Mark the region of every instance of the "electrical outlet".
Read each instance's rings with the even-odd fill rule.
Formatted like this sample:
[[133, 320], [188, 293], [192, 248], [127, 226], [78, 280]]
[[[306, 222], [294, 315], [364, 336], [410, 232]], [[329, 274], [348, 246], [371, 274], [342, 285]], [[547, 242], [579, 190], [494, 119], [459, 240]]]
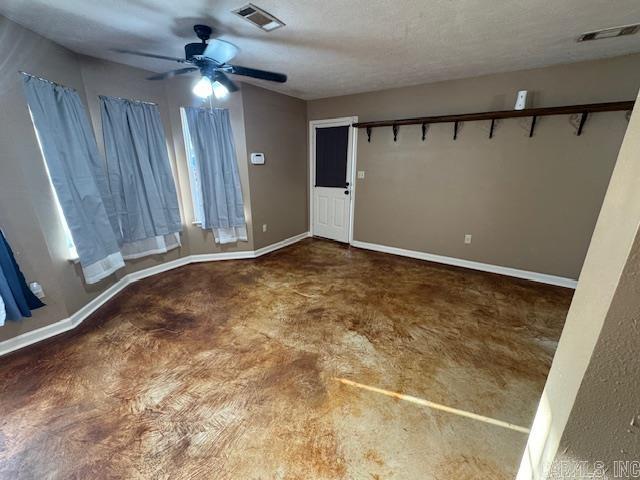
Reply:
[[365, 171], [358, 171], [357, 174], [357, 178], [360, 179], [364, 179], [365, 177]]
[[267, 224], [263, 224], [262, 226], [262, 230], [263, 232], [267, 232]]
[[471, 244], [472, 242], [472, 235], [470, 234], [465, 234], [464, 239], [464, 243], [467, 244]]
[[41, 285], [37, 282], [33, 282], [29, 284], [29, 287], [31, 291], [34, 295], [40, 299], [41, 299], [45, 298], [45, 294], [43, 289]]

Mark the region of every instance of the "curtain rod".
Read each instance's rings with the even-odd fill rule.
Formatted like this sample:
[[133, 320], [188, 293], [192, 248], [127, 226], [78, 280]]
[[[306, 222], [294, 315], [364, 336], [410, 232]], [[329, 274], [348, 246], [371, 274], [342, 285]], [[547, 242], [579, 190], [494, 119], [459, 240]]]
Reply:
[[50, 80], [30, 73], [23, 71], [19, 71], [19, 73], [25, 76], [31, 77], [59, 87], [65, 88], [76, 91], [76, 89], [72, 87], [67, 86]]
[[223, 110], [226, 108], [222, 107], [212, 107], [204, 106], [200, 107], [194, 106], [186, 106], [182, 108], [189, 108], [205, 110]]
[[[60, 87], [70, 89], [75, 91], [77, 90], [72, 87], [67, 86], [50, 80], [24, 71], [19, 71], [20, 74], [30, 77], [35, 78], [50, 84]], [[100, 95], [99, 98], [114, 98], [120, 100], [128, 101], [138, 103], [147, 104], [157, 106], [157, 103], [152, 102], [133, 99], [129, 99], [121, 97], [115, 96], [110, 96]]]
[[189, 106], [187, 107], [182, 107], [185, 108], [189, 108], [203, 110], [207, 111], [220, 110], [228, 110], [228, 108], [220, 107], [197, 107]]
[[153, 102], [134, 99], [130, 99], [122, 97], [115, 96], [99, 95], [99, 98], [111, 98], [119, 100], [127, 101], [137, 103], [146, 104], [151, 105], [158, 106], [158, 104]]

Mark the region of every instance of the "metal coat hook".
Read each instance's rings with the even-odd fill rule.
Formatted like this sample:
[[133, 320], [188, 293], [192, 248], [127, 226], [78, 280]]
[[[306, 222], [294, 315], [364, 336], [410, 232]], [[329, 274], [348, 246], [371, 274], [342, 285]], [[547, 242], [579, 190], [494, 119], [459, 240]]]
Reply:
[[579, 125], [577, 132], [577, 136], [580, 136], [582, 132], [583, 128], [588, 116], [588, 112], [583, 112], [581, 116], [580, 122]]
[[371, 138], [372, 128], [370, 127], [366, 127], [366, 132], [369, 144], [371, 142]]
[[422, 125], [422, 141], [425, 141], [426, 137], [427, 129], [427, 125], [428, 124], [424, 123]]
[[458, 121], [455, 121], [454, 124], [454, 133], [453, 140], [455, 140], [457, 139], [458, 129]]
[[397, 140], [397, 136], [399, 128], [397, 124], [395, 124], [392, 126], [393, 130], [394, 142], [398, 141]]
[[529, 135], [529, 137], [532, 137], [534, 132], [535, 124], [536, 124], [537, 116], [533, 116], [532, 119]]
[[490, 128], [489, 137], [490, 139], [493, 138], [494, 127], [495, 123], [495, 119], [492, 119]]

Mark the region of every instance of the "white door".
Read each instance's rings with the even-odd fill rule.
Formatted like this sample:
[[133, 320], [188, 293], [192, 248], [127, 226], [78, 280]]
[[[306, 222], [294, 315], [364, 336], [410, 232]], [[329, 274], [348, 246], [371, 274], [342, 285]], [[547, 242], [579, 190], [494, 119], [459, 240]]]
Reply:
[[352, 147], [353, 135], [352, 118], [344, 120], [312, 122], [312, 131], [313, 139], [311, 156], [312, 204], [312, 235], [349, 243], [349, 238], [352, 202]]

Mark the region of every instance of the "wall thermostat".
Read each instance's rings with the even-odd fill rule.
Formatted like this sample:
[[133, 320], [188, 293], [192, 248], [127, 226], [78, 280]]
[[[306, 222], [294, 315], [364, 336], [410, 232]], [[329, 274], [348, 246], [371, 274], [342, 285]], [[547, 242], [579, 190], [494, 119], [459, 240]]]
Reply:
[[263, 153], [251, 153], [251, 164], [256, 165], [263, 165], [265, 162], [265, 158]]

